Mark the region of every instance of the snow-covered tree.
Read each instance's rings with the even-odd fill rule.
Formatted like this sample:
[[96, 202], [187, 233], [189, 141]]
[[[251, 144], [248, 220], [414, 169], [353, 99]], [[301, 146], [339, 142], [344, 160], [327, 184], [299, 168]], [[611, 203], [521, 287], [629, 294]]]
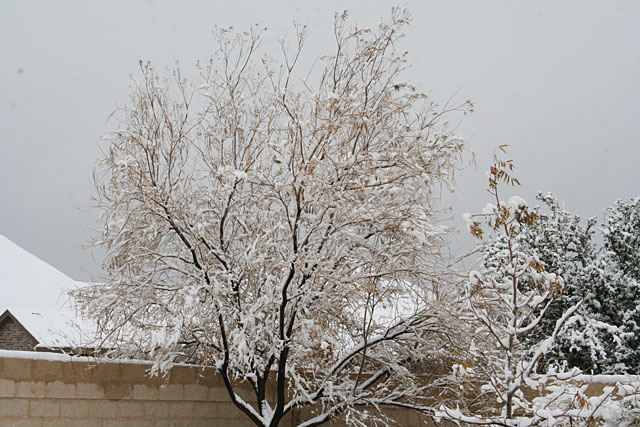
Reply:
[[[534, 228], [538, 225], [539, 217], [521, 197], [513, 196], [507, 202], [500, 198], [499, 183], [515, 185], [519, 181], [511, 175], [513, 167], [512, 161], [504, 161], [495, 156], [489, 175], [489, 191], [494, 200], [485, 207], [481, 214], [465, 214], [471, 234], [483, 239], [488, 228], [487, 244], [481, 245], [482, 267], [480, 271], [472, 271], [464, 286], [461, 302], [460, 316], [466, 321], [471, 329], [467, 348], [460, 352], [457, 362], [453, 366], [453, 376], [459, 380], [462, 391], [459, 408], [443, 406], [438, 414], [445, 418], [472, 424], [521, 425], [534, 425], [571, 414], [591, 417], [590, 413], [579, 413], [583, 408], [573, 406], [572, 399], [577, 393], [575, 387], [569, 387], [566, 380], [578, 374], [578, 370], [563, 372], [551, 367], [541, 376], [537, 371], [538, 365], [553, 344], [563, 326], [579, 307], [580, 301], [563, 312], [555, 322], [552, 332], [539, 342], [532, 344], [529, 338], [531, 332], [541, 327], [555, 297], [562, 293], [564, 285], [562, 277], [546, 270], [539, 257], [520, 242], [524, 227]], [[550, 403], [555, 403], [569, 396], [569, 404], [552, 409]], [[552, 391], [558, 396], [548, 401], [539, 398]], [[465, 391], [470, 392], [472, 399], [465, 399]]]
[[[537, 199], [543, 203], [542, 207], [537, 206], [532, 209], [537, 218], [535, 224], [515, 223], [513, 240], [521, 250], [536, 257], [549, 273], [553, 273], [563, 278], [563, 290], [555, 295], [539, 325], [526, 335], [525, 340], [533, 348], [536, 344], [552, 334], [557, 322], [570, 307], [585, 300], [577, 312], [580, 316], [573, 316], [565, 326], [538, 369], [546, 369], [546, 363], [567, 362], [570, 367], [578, 367], [582, 369], [591, 369], [602, 355], [603, 342], [607, 338], [602, 336], [602, 331], [596, 327], [604, 323], [593, 322], [587, 327], [585, 320], [591, 318], [593, 300], [592, 285], [600, 275], [595, 263], [597, 254], [593, 238], [595, 231], [596, 220], [592, 218], [583, 223], [580, 217], [565, 210], [551, 194], [538, 194]], [[496, 262], [494, 258], [507, 255], [497, 250], [504, 243], [498, 238], [495, 242], [496, 248], [491, 248], [491, 241], [486, 251], [486, 262]]]
[[604, 225], [603, 232], [605, 244], [605, 250], [609, 251], [609, 256], [616, 262], [617, 266], [622, 273], [637, 281], [640, 279], [640, 196], [627, 201], [623, 200], [617, 200], [612, 207], [607, 208], [608, 214]]
[[[584, 298], [585, 302], [577, 314], [561, 333], [554, 355], [556, 359], [565, 360], [570, 364], [595, 373], [620, 374], [625, 373], [640, 374], [640, 283], [640, 198], [627, 201], [619, 200], [611, 207], [607, 208], [608, 214], [601, 229], [604, 242], [604, 246], [596, 247], [593, 243], [583, 246], [583, 256], [573, 260], [570, 254], [578, 245], [569, 248], [550, 242], [551, 251], [557, 253], [560, 261], [555, 267], [572, 285], [563, 299]], [[580, 227], [557, 229], [557, 239], [567, 241], [581, 235]], [[596, 223], [593, 218], [586, 224], [590, 229]], [[547, 226], [560, 223], [556, 220], [547, 222]], [[529, 244], [536, 239], [528, 239]], [[541, 330], [543, 336], [547, 331]]]
[[[223, 379], [232, 402], [257, 425], [276, 426], [292, 409], [310, 408], [312, 415], [302, 425], [318, 425], [342, 414], [355, 424], [385, 419], [377, 410], [386, 406], [416, 407], [427, 385], [410, 366], [441, 354], [454, 330], [442, 303], [446, 271], [440, 259], [446, 229], [438, 223], [432, 193], [450, 184], [464, 143], [447, 125], [444, 117], [451, 111], [468, 111], [470, 103], [439, 108], [402, 77], [407, 57], [395, 48], [410, 17], [404, 9], [394, 9], [391, 19], [372, 29], [348, 27], [346, 13], [335, 18], [336, 53], [319, 57], [312, 70], [297, 71], [307, 34], [305, 27], [297, 27], [297, 40], [291, 48], [283, 41], [281, 62], [259, 55], [263, 32], [256, 28], [241, 34], [226, 29], [219, 31], [219, 49], [208, 63], [198, 66], [198, 79], [187, 79], [177, 65], [168, 76], [157, 73], [150, 64], [141, 65], [142, 79], [134, 85], [129, 105], [121, 109], [121, 127], [109, 137], [110, 145], [96, 171], [97, 197], [104, 225], [99, 243], [107, 250], [104, 264], [112, 277], [106, 283], [83, 288], [76, 294], [80, 308], [100, 324], [103, 348], [113, 348], [114, 357], [152, 357], [155, 372], [165, 372], [177, 361], [214, 367]], [[252, 385], [257, 405], [244, 400], [233, 387], [238, 380]]]
[[618, 199], [612, 207], [607, 208], [608, 214], [603, 227], [604, 247], [600, 255], [599, 263], [601, 275], [600, 280], [595, 283], [594, 292], [597, 296], [598, 305], [594, 311], [607, 319], [612, 326], [612, 344], [609, 350], [609, 362], [607, 367], [609, 372], [640, 374], [640, 198], [634, 198], [627, 201]]
[[[637, 243], [640, 239], [640, 229], [637, 218], [639, 209], [637, 200], [619, 201], [612, 208], [608, 208], [609, 214], [602, 228], [605, 246], [598, 246], [594, 240], [597, 222], [594, 217], [583, 222], [580, 217], [563, 209], [553, 196], [539, 194], [537, 198], [544, 204], [533, 209], [538, 218], [536, 224], [515, 224], [514, 242], [525, 252], [535, 255], [548, 271], [563, 277], [564, 283], [563, 292], [554, 298], [539, 326], [529, 333], [526, 339], [532, 346], [552, 334], [556, 322], [568, 308], [582, 300], [583, 304], [561, 331], [555, 343], [545, 357], [548, 363], [567, 363], [569, 367], [576, 367], [592, 373], [638, 373], [640, 358], [636, 350], [639, 343], [634, 341], [637, 335], [639, 293], [637, 272], [640, 262]], [[489, 243], [485, 251], [487, 262], [498, 262], [497, 258], [507, 258], [506, 252], [499, 250], [505, 244], [500, 238]], [[544, 362], [539, 368], [545, 369]]]
[[576, 367], [592, 373], [615, 373], [623, 333], [620, 323], [612, 313], [618, 311], [616, 299], [611, 293], [610, 286], [616, 281], [611, 273], [611, 263], [594, 241], [596, 218], [588, 219], [583, 225], [579, 216], [570, 213], [560, 207], [556, 199], [549, 195], [538, 195], [538, 199], [544, 202], [547, 212], [538, 210], [540, 224], [538, 230], [529, 229], [523, 231], [522, 245], [527, 247], [543, 261], [550, 271], [563, 276], [565, 284], [563, 293], [556, 298], [549, 311], [549, 321], [543, 324], [528, 337], [532, 343], [540, 340], [549, 335], [552, 329], [550, 323], [555, 321], [565, 309], [581, 300], [583, 304], [562, 330], [555, 345], [549, 353], [548, 358], [551, 363], [566, 363], [571, 367]]

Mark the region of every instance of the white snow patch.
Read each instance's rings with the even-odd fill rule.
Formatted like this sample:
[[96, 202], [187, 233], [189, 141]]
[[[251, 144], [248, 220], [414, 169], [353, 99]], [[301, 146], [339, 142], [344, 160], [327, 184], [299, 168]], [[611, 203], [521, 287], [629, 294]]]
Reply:
[[515, 209], [526, 208], [528, 205], [526, 201], [522, 198], [518, 196], [511, 196], [508, 200], [508, 204], [511, 208]]

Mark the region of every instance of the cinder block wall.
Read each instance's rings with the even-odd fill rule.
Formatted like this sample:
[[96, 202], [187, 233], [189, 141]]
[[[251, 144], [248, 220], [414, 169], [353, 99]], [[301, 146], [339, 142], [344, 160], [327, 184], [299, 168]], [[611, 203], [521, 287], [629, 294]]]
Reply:
[[[2, 351], [0, 355], [0, 426], [27, 426], [50, 427], [95, 426], [99, 427], [122, 426], [217, 426], [232, 427], [254, 425], [231, 403], [221, 378], [212, 369], [206, 370], [195, 367], [177, 366], [172, 369], [168, 378], [149, 378], [147, 372], [151, 365], [139, 363], [96, 362], [88, 358], [74, 359], [67, 356], [30, 352], [18, 352]], [[396, 408], [387, 413], [402, 426], [425, 426], [425, 419], [414, 412]], [[247, 385], [236, 385], [236, 391], [248, 401], [255, 401]], [[294, 412], [283, 422], [282, 426], [294, 426], [300, 422], [301, 414]], [[343, 419], [327, 424], [331, 426], [345, 426]]]
[[[100, 426], [210, 426], [223, 425], [227, 427], [251, 425], [230, 401], [221, 378], [210, 371], [189, 367], [175, 367], [171, 372], [168, 379], [149, 378], [146, 371], [151, 365], [105, 362], [29, 359], [22, 353], [15, 358], [6, 357], [7, 351], [0, 358], [0, 426]], [[32, 353], [34, 358], [47, 356]], [[249, 391], [245, 388], [240, 389], [241, 394]]]

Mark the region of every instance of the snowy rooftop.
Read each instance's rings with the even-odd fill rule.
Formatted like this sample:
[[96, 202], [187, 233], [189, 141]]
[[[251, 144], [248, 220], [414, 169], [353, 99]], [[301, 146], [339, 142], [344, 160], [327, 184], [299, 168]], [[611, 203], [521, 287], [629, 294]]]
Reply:
[[[76, 320], [75, 312], [66, 292], [83, 285], [83, 283], [75, 281], [17, 245], [0, 234], [0, 315], [8, 309], [18, 320], [39, 342], [39, 346], [52, 347], [67, 347], [80, 346], [87, 341], [88, 335], [86, 331], [92, 330], [91, 325]], [[77, 327], [78, 322], [81, 326]]]

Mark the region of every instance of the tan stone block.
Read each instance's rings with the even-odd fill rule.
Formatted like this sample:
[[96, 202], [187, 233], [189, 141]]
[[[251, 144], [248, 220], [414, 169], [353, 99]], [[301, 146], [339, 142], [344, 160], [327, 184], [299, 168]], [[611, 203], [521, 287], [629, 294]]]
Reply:
[[226, 420], [214, 420], [196, 419], [169, 418], [165, 419], [154, 420], [154, 427], [201, 427], [222, 426], [227, 427]]
[[103, 388], [100, 384], [86, 383], [78, 383], [76, 386], [76, 398], [81, 399], [101, 399], [104, 397]]
[[[252, 423], [247, 416], [243, 414], [239, 414], [234, 418], [217, 418], [213, 420], [209, 419], [209, 425], [217, 425], [227, 427], [247, 427], [256, 425]], [[286, 424], [280, 423], [281, 426]]]
[[168, 384], [170, 385], [161, 386], [158, 390], [158, 400], [182, 400], [183, 396], [184, 388], [182, 384]]
[[82, 417], [85, 418], [89, 416], [89, 400], [70, 399], [72, 400], [59, 400], [60, 412], [60, 417], [78, 418]]
[[204, 385], [196, 384], [184, 384], [184, 399], [192, 401], [204, 401], [208, 400], [209, 396], [209, 387]]
[[15, 359], [5, 358], [3, 365], [2, 378], [14, 380], [19, 381], [28, 381], [32, 380], [31, 360], [23, 359]]
[[153, 427], [154, 423], [153, 420], [148, 420], [136, 419], [134, 423], [131, 419], [107, 419], [102, 421], [101, 427], [130, 427], [134, 425], [137, 427]]
[[61, 381], [54, 381], [46, 384], [46, 396], [49, 397], [61, 399], [71, 399], [76, 397], [76, 383], [70, 383], [68, 384]]
[[26, 399], [18, 399], [13, 398], [9, 399], [0, 399], [0, 414], [5, 417], [26, 417], [28, 414], [28, 405], [29, 401]]
[[244, 419], [246, 416], [237, 408], [233, 402], [229, 401], [230, 402], [218, 402], [213, 405], [215, 409], [215, 418], [235, 418]]
[[175, 366], [170, 370], [169, 375], [169, 384], [192, 384], [196, 382], [196, 371], [198, 368], [183, 366]]
[[88, 371], [94, 380], [89, 382], [95, 381], [102, 382], [118, 381], [121, 376], [121, 366], [119, 363], [111, 362], [104, 362], [94, 365], [90, 366], [87, 371]]
[[209, 386], [210, 387], [224, 387], [224, 382], [221, 375], [213, 368], [201, 369], [202, 368], [195, 370], [196, 376], [196, 383]]
[[158, 420], [154, 420], [154, 427], [183, 427], [185, 424], [184, 420], [172, 419], [156, 419]]
[[159, 384], [162, 383], [162, 379], [157, 378], [159, 377], [150, 378], [149, 374], [149, 370], [152, 365], [140, 365], [127, 363], [123, 363], [121, 366], [121, 377], [122, 381], [139, 384], [148, 384], [150, 380]]
[[59, 381], [63, 379], [62, 370], [63, 362], [55, 361], [38, 360], [34, 360], [32, 368], [33, 372], [33, 378], [43, 382]]
[[158, 400], [158, 385], [133, 384], [133, 400]]
[[215, 420], [220, 424], [225, 426], [223, 427], [247, 427], [255, 425], [250, 421], [248, 417], [247, 417], [243, 415], [241, 416], [245, 418], [238, 418], [219, 420], [221, 419]]
[[15, 395], [15, 381], [11, 380], [0, 379], [0, 398], [3, 397], [14, 397]]
[[36, 398], [41, 398], [45, 396], [45, 383], [41, 382], [16, 382], [15, 393], [15, 397]]
[[4, 425], [14, 427], [42, 427], [42, 421], [39, 419], [24, 419], [20, 418], [16, 419], [8, 418], [4, 418], [0, 421], [4, 427]]
[[90, 418], [60, 418], [56, 419], [48, 419], [43, 422], [42, 426], [45, 427], [96, 427], [101, 426], [102, 420], [98, 419]]
[[62, 378], [64, 378], [64, 381], [71, 383], [72, 382], [85, 382], [85, 383], [93, 381], [93, 371], [90, 370], [91, 365], [87, 362], [71, 361], [73, 362], [66, 362], [62, 364]]
[[193, 416], [195, 417], [210, 418], [214, 418], [218, 417], [219, 413], [217, 406], [220, 404], [216, 402], [193, 402]]
[[170, 417], [180, 417], [184, 418], [191, 417], [193, 413], [193, 406], [192, 402], [186, 402], [183, 401], [179, 402], [174, 402], [168, 403], [170, 410]]
[[125, 401], [118, 403], [117, 410], [117, 415], [120, 417], [141, 417], [143, 413], [143, 404], [139, 402]]
[[[182, 421], [183, 425], [183, 426], [194, 427], [209, 427], [213, 425], [212, 420], [208, 419], [205, 419], [193, 418], [191, 419]], [[224, 425], [222, 426], [227, 427], [226, 423], [225, 422], [221, 422], [217, 424], [220, 425]], [[222, 420], [215, 420], [216, 422]]]
[[231, 400], [231, 399], [227, 390], [225, 387], [211, 387], [209, 389], [208, 400], [218, 402], [226, 402]]
[[117, 410], [118, 402], [109, 400], [102, 400], [90, 401], [86, 400], [86, 402], [90, 402], [89, 411], [89, 415], [100, 418], [106, 418], [113, 417], [117, 415]]
[[[246, 384], [235, 384], [233, 389], [235, 393], [236, 393], [245, 401], [249, 403], [253, 403], [257, 402], [257, 398], [253, 389], [250, 385]], [[230, 401], [230, 396], [226, 400]]]
[[155, 418], [166, 417], [169, 415], [169, 407], [166, 402], [143, 402], [144, 413], [145, 417], [151, 417]]
[[29, 417], [59, 417], [60, 413], [59, 407], [59, 403], [57, 400], [43, 399], [31, 399], [29, 402]]
[[117, 381], [118, 382], [111, 382], [103, 383], [103, 392], [106, 399], [116, 400], [127, 399], [131, 399], [131, 384]]

